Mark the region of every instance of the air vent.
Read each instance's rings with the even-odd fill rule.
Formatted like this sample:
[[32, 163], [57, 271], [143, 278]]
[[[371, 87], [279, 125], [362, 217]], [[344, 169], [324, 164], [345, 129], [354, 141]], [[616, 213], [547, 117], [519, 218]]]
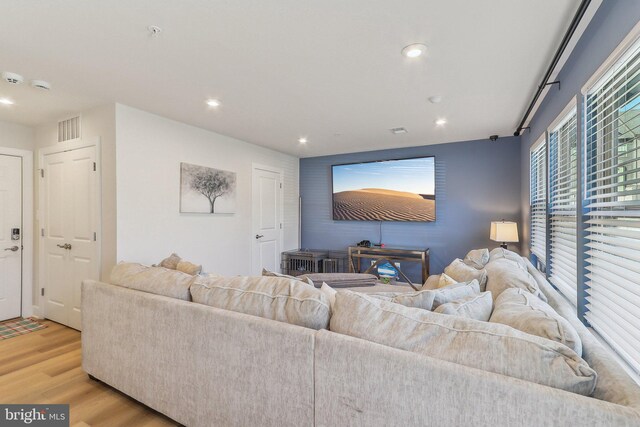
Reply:
[[80, 116], [61, 121], [58, 124], [58, 142], [62, 142], [76, 139], [80, 138], [81, 124]]
[[404, 134], [408, 133], [407, 129], [403, 127], [399, 127], [397, 128], [393, 128], [389, 130], [394, 134]]

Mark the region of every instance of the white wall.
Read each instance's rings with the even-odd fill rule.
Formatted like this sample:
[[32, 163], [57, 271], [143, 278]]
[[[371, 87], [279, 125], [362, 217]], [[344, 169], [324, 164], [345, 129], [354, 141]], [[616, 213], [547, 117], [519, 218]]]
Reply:
[[[187, 260], [203, 265], [203, 271], [231, 275], [251, 273], [251, 246], [253, 241], [251, 207], [252, 162], [284, 169], [284, 249], [292, 249], [298, 246], [298, 196], [299, 160], [294, 157], [122, 105], [116, 104], [117, 215], [117, 259], [151, 264], [156, 263], [174, 251]], [[234, 215], [179, 214], [180, 162], [185, 162], [237, 172], [237, 207]]]
[[2, 121], [0, 121], [0, 147], [19, 149], [33, 151], [35, 144], [35, 132], [34, 128], [18, 124]]

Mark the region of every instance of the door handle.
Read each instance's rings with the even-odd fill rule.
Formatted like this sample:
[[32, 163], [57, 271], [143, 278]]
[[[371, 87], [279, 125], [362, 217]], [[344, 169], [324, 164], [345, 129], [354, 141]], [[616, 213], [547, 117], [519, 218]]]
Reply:
[[10, 251], [15, 252], [19, 250], [19, 247], [18, 246], [14, 246], [9, 248], [4, 249], [4, 251]]
[[64, 249], [69, 250], [73, 247], [71, 246], [73, 245], [66, 243], [63, 245], [57, 244], [57, 247]]
[[255, 238], [258, 239], [262, 238], [263, 237], [265, 236], [263, 235], [256, 234]]

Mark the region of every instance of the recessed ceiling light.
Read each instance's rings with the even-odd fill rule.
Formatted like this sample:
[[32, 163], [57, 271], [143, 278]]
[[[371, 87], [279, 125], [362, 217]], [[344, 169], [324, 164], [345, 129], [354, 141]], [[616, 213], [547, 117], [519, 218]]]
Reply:
[[216, 108], [220, 106], [221, 105], [220, 101], [219, 101], [215, 99], [210, 99], [206, 101], [206, 102], [209, 107]]
[[408, 133], [408, 130], [406, 128], [402, 127], [397, 127], [399, 128], [393, 128], [389, 130], [394, 134], [404, 134]]
[[427, 48], [427, 46], [423, 44], [417, 43], [406, 46], [401, 51], [404, 56], [411, 58], [415, 58], [418, 57], [422, 55], [426, 52]]
[[430, 102], [436, 104], [441, 102], [442, 101], [442, 97], [440, 96], [432, 96], [428, 98]]
[[435, 124], [438, 126], [442, 126], [446, 124], [447, 122], [447, 120], [443, 118], [435, 120]]
[[306, 144], [308, 141], [309, 140], [305, 137], [300, 137], [298, 140], [299, 143], [302, 144]]
[[7, 98], [0, 98], [0, 104], [9, 105], [13, 105], [14, 103], [13, 101]]

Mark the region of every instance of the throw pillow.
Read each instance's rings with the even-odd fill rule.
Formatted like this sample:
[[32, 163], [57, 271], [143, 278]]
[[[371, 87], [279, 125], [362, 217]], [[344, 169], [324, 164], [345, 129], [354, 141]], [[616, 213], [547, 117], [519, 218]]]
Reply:
[[489, 321], [508, 325], [523, 332], [552, 340], [563, 344], [574, 350], [578, 355], [582, 355], [582, 345], [581, 340], [577, 332], [570, 322], [561, 316], [549, 305], [523, 289], [514, 288], [503, 291], [496, 300], [494, 311]]
[[330, 286], [323, 282], [320, 288], [320, 291], [326, 296], [329, 301], [331, 308], [335, 304], [335, 300], [337, 291], [330, 287]]
[[485, 269], [479, 270], [466, 264], [461, 259], [455, 259], [450, 265], [445, 268], [444, 273], [449, 276], [457, 282], [467, 282], [473, 280], [478, 280], [481, 291], [485, 290], [487, 278], [487, 272]]
[[164, 259], [159, 263], [158, 267], [163, 267], [169, 269], [176, 270], [178, 264], [181, 260], [181, 259], [177, 254], [173, 253], [170, 256]]
[[442, 288], [453, 284], [458, 283], [458, 282], [446, 274], [444, 273], [440, 275], [438, 283], [437, 288]]
[[474, 281], [457, 283], [446, 287], [432, 290], [431, 289], [405, 293], [395, 293], [389, 292], [370, 294], [372, 297], [388, 301], [405, 306], [405, 307], [418, 308], [426, 310], [432, 310], [443, 304], [478, 294], [480, 290], [478, 282]]
[[471, 296], [458, 300], [440, 305], [433, 312], [444, 314], [458, 316], [481, 321], [488, 322], [493, 309], [493, 300], [490, 292], [484, 292], [477, 295]]
[[490, 255], [489, 250], [485, 248], [486, 249], [480, 249], [472, 250], [468, 252], [464, 259], [465, 264], [469, 265], [477, 269], [483, 269], [485, 265], [489, 262]]
[[179, 299], [187, 301], [191, 301], [190, 287], [195, 277], [185, 273], [161, 267], [151, 267], [135, 263], [120, 262], [111, 270], [110, 280], [112, 284], [137, 290]]
[[327, 328], [330, 316], [330, 301], [320, 290], [303, 283], [297, 280], [278, 277], [250, 277], [246, 276], [226, 277], [207, 277], [197, 276], [191, 287], [191, 292], [194, 302], [203, 304], [218, 308], [229, 310], [314, 329], [320, 329]]
[[503, 291], [510, 288], [518, 288], [523, 289], [535, 295], [546, 302], [547, 298], [540, 290], [538, 284], [531, 274], [527, 271], [522, 270], [516, 263], [509, 259], [501, 258], [490, 261], [485, 267], [488, 277], [486, 290], [491, 291], [493, 296], [494, 300], [498, 298]]
[[503, 248], [499, 247], [494, 249], [490, 252], [490, 262], [495, 260], [502, 259], [506, 259], [510, 260], [518, 265], [523, 270], [527, 271], [527, 265], [523, 258], [517, 253]]
[[559, 343], [521, 332], [508, 326], [440, 314], [408, 307], [349, 291], [343, 291], [336, 295], [335, 309], [330, 322], [330, 329], [335, 332], [462, 365], [545, 385], [588, 396], [594, 391], [597, 374], [574, 351]]
[[267, 270], [267, 269], [263, 268], [262, 271], [262, 276], [269, 277], [279, 277], [291, 279], [300, 281], [309, 285], [314, 286], [314, 282], [310, 279], [304, 275], [300, 276], [297, 277]]
[[190, 262], [181, 260], [176, 266], [176, 270], [179, 271], [192, 275], [200, 274], [202, 270], [202, 266], [201, 265], [197, 265]]

